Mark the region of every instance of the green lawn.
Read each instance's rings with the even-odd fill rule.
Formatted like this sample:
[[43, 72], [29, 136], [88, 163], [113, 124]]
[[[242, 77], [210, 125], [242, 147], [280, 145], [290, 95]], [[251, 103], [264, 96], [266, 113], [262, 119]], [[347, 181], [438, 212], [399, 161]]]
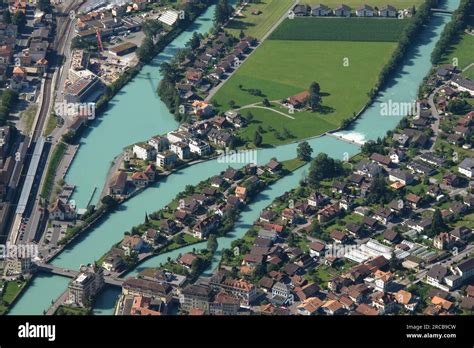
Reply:
[[78, 308], [64, 305], [60, 305], [54, 314], [55, 315], [72, 315], [76, 316], [91, 315], [92, 313], [91, 309], [89, 308]]
[[[258, 39], [262, 38], [278, 20], [280, 17], [288, 11], [293, 3], [293, 0], [261, 0], [257, 3], [248, 5], [242, 12], [243, 17], [237, 17], [227, 25], [226, 30], [237, 37], [242, 29], [246, 34], [254, 37]], [[258, 10], [262, 13], [258, 15], [252, 15], [253, 10]]]
[[297, 158], [296, 158], [294, 159], [293, 159], [285, 161], [282, 162], [284, 168], [289, 171], [294, 171], [308, 163], [304, 161]]
[[339, 18], [297, 17], [293, 19], [287, 19], [270, 35], [269, 39], [276, 40], [316, 40], [339, 41], [356, 41], [397, 42], [403, 30], [410, 20], [409, 19], [399, 20], [389, 19], [347, 18]]
[[[280, 133], [286, 128], [294, 136], [279, 140], [274, 131], [268, 131], [262, 134], [264, 144], [277, 144], [317, 135], [339, 127], [343, 120], [351, 117], [360, 110], [368, 101], [367, 93], [375, 86], [380, 71], [388, 61], [397, 43], [390, 42], [300, 41], [267, 40], [249, 57], [239, 69], [222, 87], [213, 98], [213, 102], [217, 102], [221, 111], [229, 110], [229, 100], [235, 101], [237, 107], [261, 102], [263, 98], [251, 95], [247, 89], [260, 89], [266, 98], [277, 101], [307, 90], [313, 81], [319, 82], [321, 88], [324, 113], [296, 112], [290, 118], [269, 110], [253, 108], [240, 111], [245, 115], [250, 110], [254, 116], [254, 121], [240, 132], [243, 137], [252, 140], [254, 132], [261, 126], [265, 131], [270, 126]], [[282, 109], [287, 115], [289, 110]], [[277, 109], [279, 104], [273, 103]]]
[[[466, 33], [462, 33], [457, 41], [452, 44], [450, 48], [445, 55], [443, 59], [442, 63], [447, 63], [451, 64], [456, 63], [460, 69], [463, 69], [470, 64], [474, 62], [474, 36], [470, 35]], [[462, 74], [467, 78], [474, 79], [474, 67], [472, 67]], [[469, 17], [467, 21], [467, 25], [474, 26], [474, 14]]]
[[0, 308], [0, 315], [5, 313], [8, 307], [15, 299], [21, 291], [24, 286], [25, 286], [26, 282], [9, 281], [5, 283], [3, 282], [2, 281], [2, 286], [4, 283], [4, 289], [1, 297]]
[[[461, 69], [463, 69], [470, 64], [474, 62], [474, 36], [463, 33], [458, 43], [452, 46], [445, 58], [443, 59], [443, 63], [447, 63], [452, 64], [457, 60], [458, 66]], [[474, 70], [472, 66], [469, 70], [469, 74], [474, 75]]]
[[58, 126], [58, 117], [54, 114], [52, 112], [48, 118], [45, 130], [44, 131], [44, 136], [50, 135], [53, 130]]
[[26, 110], [22, 112], [20, 116], [21, 118], [24, 122], [24, 128], [25, 134], [27, 134], [31, 131], [34, 121], [37, 110], [37, 105], [31, 105]]
[[474, 213], [470, 213], [472, 214], [465, 215], [460, 221], [456, 222], [456, 225], [457, 227], [462, 226], [472, 229], [474, 229]]
[[355, 13], [355, 9], [361, 5], [366, 4], [371, 6], [380, 8], [388, 3], [398, 9], [410, 8], [413, 6], [419, 7], [418, 6], [423, 3], [423, 0], [343, 0], [345, 1], [337, 0], [329, 0], [325, 1], [317, 0], [302, 0], [301, 3], [311, 5], [316, 5], [322, 3], [331, 8], [333, 8], [341, 4], [341, 2], [347, 5], [352, 8]]
[[469, 79], [474, 81], [474, 66], [471, 67], [467, 70], [462, 73], [463, 76]]

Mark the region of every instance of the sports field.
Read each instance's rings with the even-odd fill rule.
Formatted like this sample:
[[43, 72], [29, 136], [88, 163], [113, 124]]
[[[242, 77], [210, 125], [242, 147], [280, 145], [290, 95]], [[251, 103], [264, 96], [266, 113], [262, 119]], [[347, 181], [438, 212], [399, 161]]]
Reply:
[[[238, 37], [241, 30], [245, 31], [245, 34], [256, 38], [261, 39], [279, 19], [282, 15], [288, 12], [294, 2], [293, 0], [260, 0], [250, 4], [242, 12], [242, 17], [237, 17], [226, 26], [226, 30], [235, 36]], [[260, 11], [260, 14], [256, 15], [251, 13], [255, 10]]]
[[[288, 117], [274, 111], [258, 108], [251, 108], [240, 110], [244, 116], [250, 110], [254, 116], [254, 121], [242, 131], [242, 136], [252, 141], [255, 130], [260, 126], [265, 130], [272, 128], [278, 132], [270, 131], [262, 133], [264, 144], [277, 144], [320, 134], [340, 126], [343, 120], [350, 117], [364, 106], [368, 99], [367, 93], [374, 87], [379, 73], [396, 46], [395, 42], [306, 41], [284, 40], [266, 40], [244, 63], [239, 69], [222, 87], [213, 98], [222, 112], [230, 109], [229, 101], [235, 101], [236, 108], [262, 102], [265, 97], [271, 101], [278, 101], [306, 90], [314, 80], [321, 85], [323, 113], [296, 112]], [[276, 134], [284, 132], [285, 127], [292, 136], [281, 140]], [[255, 96], [249, 93], [249, 89], [260, 89], [264, 96]], [[272, 107], [283, 113], [289, 112], [275, 102]]]

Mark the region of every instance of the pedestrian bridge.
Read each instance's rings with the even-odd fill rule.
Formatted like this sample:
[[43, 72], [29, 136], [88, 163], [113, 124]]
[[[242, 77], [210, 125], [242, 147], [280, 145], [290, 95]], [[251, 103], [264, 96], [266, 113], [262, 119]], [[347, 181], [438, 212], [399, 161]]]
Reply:
[[443, 9], [435, 8], [431, 8], [431, 12], [440, 13], [452, 14], [453, 12], [454, 11]]
[[[37, 270], [41, 272], [58, 275], [66, 277], [73, 279], [79, 275], [79, 271], [70, 270], [58, 267], [51, 264], [37, 263]], [[104, 282], [109, 285], [121, 287], [125, 279], [111, 277], [106, 275], [104, 278]]]

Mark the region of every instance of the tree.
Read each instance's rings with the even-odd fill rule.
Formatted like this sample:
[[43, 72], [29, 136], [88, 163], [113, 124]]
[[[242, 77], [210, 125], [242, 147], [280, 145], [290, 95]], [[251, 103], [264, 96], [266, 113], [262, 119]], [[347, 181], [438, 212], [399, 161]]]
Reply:
[[432, 235], [445, 231], [447, 227], [444, 221], [440, 211], [439, 209], [436, 209], [434, 212], [432, 220], [432, 224], [431, 229]]
[[322, 233], [322, 229], [320, 225], [317, 220], [318, 219], [314, 219], [313, 223], [312, 221], [310, 232], [311, 236], [316, 238], [320, 237], [321, 233]]
[[239, 38], [241, 39], [245, 38], [245, 34], [243, 30], [241, 30], [239, 34]]
[[197, 49], [200, 45], [200, 37], [198, 33], [196, 32], [194, 32], [190, 40], [187, 42], [186, 47], [188, 47], [193, 50]]
[[263, 277], [267, 273], [266, 264], [267, 263], [259, 263], [255, 268], [254, 273], [255, 277], [259, 279], [259, 278]]
[[153, 52], [154, 50], [154, 43], [152, 38], [148, 36], [145, 36], [140, 46], [137, 50], [136, 53], [141, 62], [148, 62], [152, 60], [154, 56]]
[[271, 105], [268, 99], [266, 98], [264, 98], [262, 102], [262, 104], [266, 107], [270, 107]]
[[320, 85], [316, 82], [312, 82], [312, 84], [310, 86], [310, 93], [318, 94], [319, 96], [320, 92]]
[[36, 2], [36, 6], [42, 11], [46, 13], [51, 13], [52, 11], [51, 1], [49, 0], [39, 0]]
[[118, 206], [118, 202], [113, 198], [109, 195], [105, 195], [101, 200], [102, 204], [104, 204], [105, 205], [107, 209], [114, 209]]
[[195, 276], [199, 274], [201, 270], [205, 265], [204, 261], [201, 257], [197, 257], [192, 263], [191, 268], [191, 274]]
[[233, 10], [232, 6], [228, 3], [228, 0], [219, 0], [216, 6], [215, 10], [214, 19], [214, 23], [216, 26], [220, 26], [224, 24], [229, 18], [232, 14]]
[[283, 129], [283, 137], [286, 138], [291, 138], [292, 136], [292, 135], [289, 130], [285, 127]]
[[186, 185], [184, 191], [185, 195], [192, 195], [195, 191], [195, 189], [193, 185]]
[[185, 242], [184, 237], [182, 233], [179, 233], [174, 239], [174, 240], [178, 245], [182, 245], [186, 243]]
[[253, 142], [256, 147], [259, 147], [262, 143], [263, 139], [259, 132], [255, 132]]
[[236, 103], [234, 100], [229, 100], [228, 104], [232, 110], [234, 107], [235, 109]]
[[320, 106], [321, 100], [320, 91], [320, 87], [318, 83], [314, 82], [310, 85], [308, 101], [308, 105], [310, 106], [312, 111], [317, 111]]
[[302, 141], [304, 142], [299, 143], [297, 147], [297, 158], [304, 161], [310, 161], [311, 159], [311, 155], [313, 151], [313, 150], [307, 141]]
[[253, 121], [254, 117], [253, 113], [250, 111], [248, 111], [246, 115], [246, 119], [247, 123], [251, 123]]
[[290, 247], [296, 247], [297, 245], [297, 240], [294, 234], [295, 233], [290, 233], [287, 238], [287, 242]]
[[17, 25], [19, 33], [20, 31], [21, 33], [24, 29], [27, 23], [26, 15], [21, 11], [17, 11], [13, 17], [13, 24]]
[[149, 218], [147, 213], [145, 213], [145, 218], [144, 222], [145, 220], [145, 224], [149, 224]]
[[470, 106], [464, 99], [455, 99], [450, 101], [449, 102], [447, 108], [449, 112], [459, 115], [469, 112], [471, 107]]
[[397, 269], [398, 265], [398, 261], [395, 252], [392, 251], [390, 260], [389, 261], [389, 269], [393, 271], [393, 270]]
[[215, 235], [211, 234], [208, 238], [207, 245], [208, 250], [212, 251], [213, 253], [217, 249], [218, 245], [217, 239]]
[[11, 24], [12, 22], [12, 20], [10, 12], [7, 10], [6, 9], [3, 13], [3, 22], [6, 24]]
[[343, 173], [343, 169], [342, 164], [340, 161], [332, 159], [328, 155], [324, 153], [320, 153], [312, 160], [309, 171], [308, 176], [308, 182], [310, 186], [317, 187], [320, 181], [326, 179], [332, 178], [337, 176]]
[[[65, 143], [70, 144], [72, 144], [74, 142], [75, 136], [75, 131], [71, 130], [70, 129], [67, 133], [63, 134], [62, 139]], [[49, 116], [52, 117], [56, 117], [54, 116]]]
[[149, 19], [144, 21], [142, 25], [142, 29], [145, 35], [150, 38], [154, 39], [156, 36], [163, 28], [162, 24], [157, 20], [151, 20]]
[[379, 174], [372, 181], [367, 198], [368, 203], [372, 204], [375, 203], [387, 203], [391, 198], [391, 191], [388, 189], [386, 181], [383, 175]]

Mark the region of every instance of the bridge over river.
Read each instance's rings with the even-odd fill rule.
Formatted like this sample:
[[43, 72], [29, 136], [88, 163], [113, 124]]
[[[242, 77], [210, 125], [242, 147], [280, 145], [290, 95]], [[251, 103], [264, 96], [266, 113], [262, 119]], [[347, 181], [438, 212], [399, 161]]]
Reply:
[[[63, 276], [74, 279], [78, 276], [80, 272], [78, 271], [71, 270], [58, 267], [51, 264], [37, 263], [37, 271]], [[125, 279], [116, 278], [111, 276], [105, 276], [104, 279], [105, 284], [121, 287]]]
[[[71, 270], [58, 267], [51, 264], [37, 263], [37, 271], [52, 274], [58, 275], [66, 277], [73, 279], [77, 277], [80, 272], [78, 271]], [[51, 305], [45, 313], [45, 315], [54, 315], [54, 314], [60, 305], [64, 304], [67, 299], [68, 295], [68, 289], [66, 289], [56, 300], [51, 303]], [[104, 279], [105, 284], [113, 286], [121, 287], [125, 279], [121, 279], [109, 276], [105, 276]]]
[[435, 8], [431, 8], [431, 12], [442, 13], [449, 14], [453, 14], [454, 11], [445, 9]]

